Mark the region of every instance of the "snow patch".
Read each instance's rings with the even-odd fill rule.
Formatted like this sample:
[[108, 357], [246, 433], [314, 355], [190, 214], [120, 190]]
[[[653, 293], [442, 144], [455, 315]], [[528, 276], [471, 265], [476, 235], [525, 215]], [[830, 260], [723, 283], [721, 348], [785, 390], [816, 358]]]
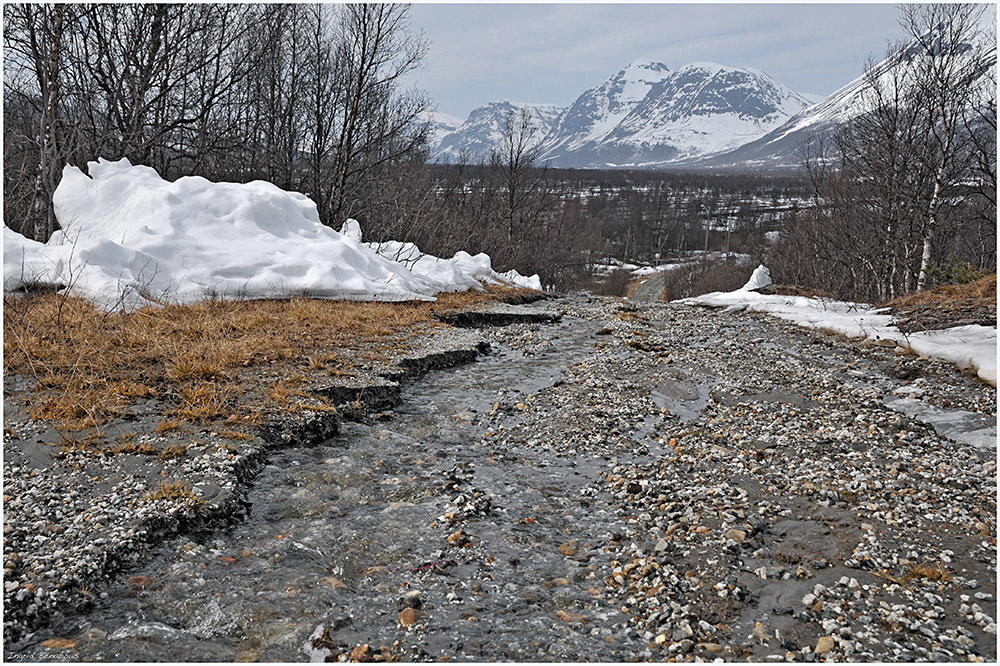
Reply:
[[997, 327], [971, 325], [905, 334], [892, 324], [892, 317], [882, 309], [874, 309], [864, 304], [798, 296], [766, 295], [747, 289], [754, 280], [752, 276], [745, 287], [732, 292], [716, 292], [676, 301], [676, 303], [766, 312], [801, 326], [837, 332], [855, 338], [874, 340], [890, 340], [922, 356], [937, 358], [951, 362], [961, 367], [974, 369], [980, 378], [995, 386], [997, 382]]

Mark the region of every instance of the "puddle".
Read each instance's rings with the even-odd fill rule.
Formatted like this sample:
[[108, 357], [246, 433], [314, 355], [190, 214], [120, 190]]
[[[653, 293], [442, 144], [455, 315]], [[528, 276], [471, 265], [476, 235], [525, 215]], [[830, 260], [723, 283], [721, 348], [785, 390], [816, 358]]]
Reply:
[[884, 404], [890, 408], [913, 418], [932, 427], [936, 433], [957, 442], [965, 443], [985, 451], [995, 451], [997, 447], [997, 422], [994, 416], [954, 409], [947, 409], [927, 404], [916, 398], [890, 396], [884, 399]]
[[697, 382], [683, 373], [675, 370], [676, 377], [660, 384], [650, 391], [650, 397], [656, 407], [667, 410], [671, 414], [676, 416], [683, 422], [688, 423], [696, 421], [702, 416], [701, 411], [708, 405], [712, 384]]

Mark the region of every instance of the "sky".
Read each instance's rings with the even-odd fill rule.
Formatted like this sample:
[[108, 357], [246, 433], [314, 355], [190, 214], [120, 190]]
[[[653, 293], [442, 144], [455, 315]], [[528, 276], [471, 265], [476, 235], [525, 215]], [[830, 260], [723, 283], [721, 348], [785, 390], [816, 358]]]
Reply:
[[472, 109], [497, 99], [568, 106], [585, 90], [594, 87], [638, 59], [655, 60], [674, 70], [690, 62], [706, 61], [761, 70], [797, 92], [826, 96], [861, 75], [868, 56], [883, 57], [888, 41], [902, 39], [897, 4], [738, 4], [608, 3], [520, 4], [448, 4], [417, 2], [411, 6], [411, 30], [422, 31], [431, 44], [422, 69], [410, 76], [410, 83], [427, 92], [436, 103], [438, 111], [464, 120]]

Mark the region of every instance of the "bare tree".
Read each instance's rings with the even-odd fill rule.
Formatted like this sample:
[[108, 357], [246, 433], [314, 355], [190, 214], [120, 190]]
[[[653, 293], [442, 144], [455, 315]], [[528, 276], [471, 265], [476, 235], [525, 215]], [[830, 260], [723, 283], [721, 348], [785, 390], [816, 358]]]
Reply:
[[333, 222], [351, 212], [352, 196], [382, 167], [411, 153], [426, 143], [426, 124], [419, 121], [422, 113], [430, 107], [427, 99], [416, 90], [401, 90], [402, 79], [419, 65], [426, 53], [427, 43], [423, 35], [409, 33], [409, 8], [404, 4], [347, 4], [341, 8], [335, 36], [336, 104], [332, 109], [330, 130], [333, 147], [332, 186], [325, 195], [325, 205]]
[[932, 175], [931, 191], [927, 204], [922, 233], [923, 246], [917, 288], [923, 290], [928, 285], [928, 273], [933, 257], [934, 238], [937, 230], [943, 193], [968, 175], [968, 136], [963, 122], [977, 92], [977, 80], [982, 73], [980, 20], [986, 9], [985, 4], [903, 4], [901, 23], [914, 42], [906, 54], [912, 59], [912, 83], [926, 110], [924, 143], [919, 148], [918, 156]]
[[[816, 143], [803, 152], [805, 164], [815, 186], [817, 211], [800, 219], [785, 241], [812, 247], [808, 259], [850, 276], [850, 281], [832, 280], [846, 290], [845, 296], [883, 301], [929, 285], [929, 269], [948, 252], [964, 247], [950, 236], [971, 233], [967, 218], [982, 207], [977, 202], [989, 194], [973, 192], [970, 183], [989, 180], [989, 174], [976, 178], [976, 144], [981, 143], [980, 163], [995, 162], [995, 143], [987, 149], [990, 120], [979, 121], [974, 132], [969, 119], [981, 95], [984, 73], [995, 61], [995, 50], [982, 47], [977, 25], [984, 6], [942, 4], [904, 6], [901, 21], [913, 39], [890, 47], [883, 61], [869, 61], [865, 69], [865, 90], [861, 99], [864, 111], [838, 129], [832, 136], [832, 154]], [[973, 234], [979, 239], [990, 237], [985, 223]], [[995, 129], [995, 110], [987, 107], [980, 112], [990, 117]], [[778, 255], [788, 262], [792, 254], [779, 250]], [[989, 252], [979, 252], [981, 262], [989, 259]]]
[[501, 216], [506, 234], [506, 242], [511, 245], [520, 241], [519, 234], [534, 222], [533, 218], [537, 213], [539, 195], [544, 194], [545, 180], [545, 171], [536, 169], [536, 163], [540, 154], [538, 128], [534, 123], [530, 108], [525, 106], [518, 111], [508, 114], [505, 123], [505, 131], [499, 148], [493, 150], [490, 157], [490, 165], [494, 172], [500, 176], [503, 206]]
[[[4, 18], [9, 28], [5, 34], [5, 45], [10, 52], [5, 62], [5, 83], [21, 90], [22, 100], [35, 107], [37, 128], [28, 138], [37, 146], [37, 166], [33, 184], [32, 211], [34, 219], [31, 234], [35, 240], [46, 242], [57, 225], [51, 197], [59, 181], [66, 151], [61, 123], [67, 25], [71, 18], [66, 5], [36, 5], [23, 4], [5, 6]], [[36, 86], [35, 93], [18, 85], [25, 82], [7, 78], [7, 66], [32, 73]]]

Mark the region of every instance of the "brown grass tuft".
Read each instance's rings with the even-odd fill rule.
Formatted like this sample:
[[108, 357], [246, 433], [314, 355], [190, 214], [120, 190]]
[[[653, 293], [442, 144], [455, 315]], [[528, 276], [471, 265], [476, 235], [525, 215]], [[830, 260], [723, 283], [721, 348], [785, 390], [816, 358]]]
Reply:
[[960, 301], [970, 305], [988, 306], [997, 304], [997, 276], [994, 274], [971, 283], [965, 284], [942, 286], [920, 292], [916, 292], [884, 303], [881, 307], [897, 307], [921, 305], [941, 305]]
[[902, 580], [909, 582], [917, 579], [939, 581], [946, 582], [952, 580], [952, 575], [947, 570], [941, 562], [924, 562], [909, 567], [902, 576]]
[[185, 456], [187, 452], [187, 446], [179, 443], [172, 443], [160, 452], [157, 456], [159, 460], [164, 461]]
[[165, 418], [153, 429], [153, 433], [158, 434], [166, 434], [180, 431], [183, 427], [184, 422], [182, 420], [174, 418]]
[[150, 492], [144, 498], [149, 501], [168, 500], [179, 501], [177, 500], [185, 501], [190, 505], [196, 505], [201, 504], [202, 500], [192, 493], [189, 486], [186, 482], [174, 480], [175, 481], [164, 481], [160, 483]]
[[161, 451], [147, 442], [138, 442], [128, 441], [115, 448], [114, 452], [119, 454], [142, 455], [158, 455]]

